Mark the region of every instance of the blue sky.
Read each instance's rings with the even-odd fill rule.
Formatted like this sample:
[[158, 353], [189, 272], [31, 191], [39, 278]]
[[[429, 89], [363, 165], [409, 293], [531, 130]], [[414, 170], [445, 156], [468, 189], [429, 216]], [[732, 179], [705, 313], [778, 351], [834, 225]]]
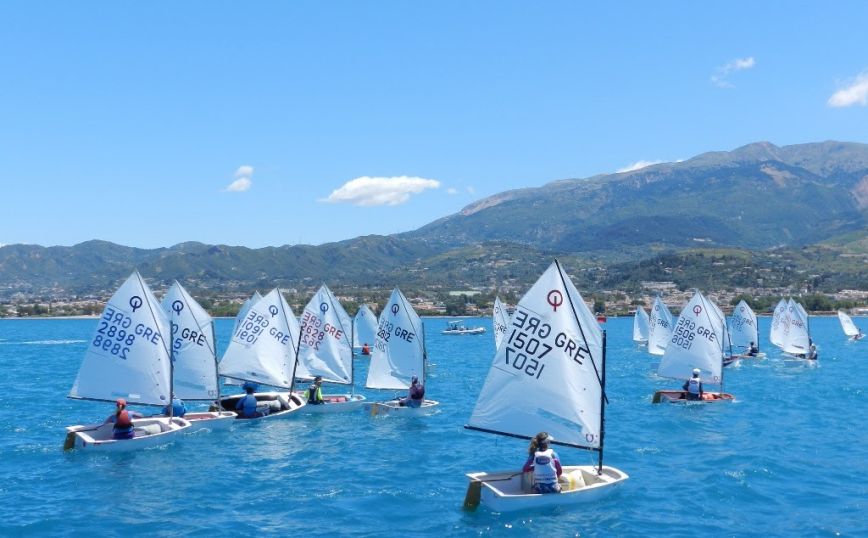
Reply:
[[782, 145], [831, 139], [868, 143], [868, 47], [863, 36], [868, 23], [868, 3], [718, 2], [543, 3], [511, 2], [207, 2], [140, 3], [3, 2], [0, 8], [0, 154], [3, 209], [0, 244], [69, 245], [96, 238], [149, 249], [190, 240], [255, 247], [300, 243], [317, 244], [367, 235], [409, 231], [494, 193], [618, 170], [637, 162], [670, 161], [763, 140]]

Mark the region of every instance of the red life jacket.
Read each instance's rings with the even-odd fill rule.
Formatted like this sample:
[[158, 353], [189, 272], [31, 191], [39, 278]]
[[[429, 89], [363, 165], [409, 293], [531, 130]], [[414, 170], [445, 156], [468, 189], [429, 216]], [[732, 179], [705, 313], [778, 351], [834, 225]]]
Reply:
[[116, 414], [115, 427], [117, 429], [127, 429], [133, 427], [132, 421], [126, 409], [124, 409]]

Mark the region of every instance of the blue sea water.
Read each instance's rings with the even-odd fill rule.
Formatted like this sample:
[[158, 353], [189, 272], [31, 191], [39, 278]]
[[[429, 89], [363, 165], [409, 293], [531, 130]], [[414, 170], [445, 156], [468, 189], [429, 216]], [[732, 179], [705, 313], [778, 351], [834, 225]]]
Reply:
[[[370, 416], [364, 413], [296, 417], [257, 424], [241, 424], [228, 431], [188, 434], [172, 445], [131, 454], [94, 454], [62, 451], [65, 425], [100, 421], [114, 409], [111, 404], [66, 400], [96, 320], [0, 320], [0, 364], [5, 382], [0, 405], [0, 535], [209, 536], [472, 536], [476, 535], [621, 536], [655, 535], [760, 536], [868, 536], [868, 403], [868, 341], [847, 343], [836, 318], [811, 318], [812, 335], [821, 350], [818, 368], [787, 368], [767, 341], [769, 318], [760, 318], [761, 346], [770, 359], [726, 370], [725, 389], [738, 397], [734, 404], [699, 406], [651, 405], [652, 392], [679, 384], [654, 376], [657, 361], [631, 343], [632, 318], [610, 318], [606, 325], [608, 339], [605, 462], [631, 475], [620, 491], [602, 501], [575, 509], [513, 514], [462, 511], [467, 471], [519, 468], [526, 452], [526, 441], [463, 430], [494, 354], [492, 332], [479, 336], [442, 336], [445, 318], [425, 318], [430, 365], [426, 395], [442, 402], [438, 414], [426, 417]], [[562, 461], [575, 464], [595, 463], [593, 453], [559, 447]], [[228, 343], [232, 320], [216, 321], [222, 350]], [[368, 360], [356, 361], [357, 385], [363, 386]], [[372, 400], [389, 398], [394, 394], [358, 389]], [[868, 329], [868, 320], [856, 318], [856, 324]]]

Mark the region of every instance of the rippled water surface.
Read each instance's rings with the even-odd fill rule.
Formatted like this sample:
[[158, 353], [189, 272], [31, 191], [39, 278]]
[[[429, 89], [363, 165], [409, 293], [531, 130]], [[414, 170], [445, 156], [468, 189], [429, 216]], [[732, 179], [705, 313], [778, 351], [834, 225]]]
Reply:
[[[364, 413], [296, 417], [259, 424], [241, 424], [228, 431], [191, 433], [170, 446], [128, 454], [103, 455], [61, 451], [65, 425], [101, 420], [113, 410], [112, 404], [66, 400], [96, 320], [0, 320], [0, 361], [6, 386], [0, 397], [0, 536], [17, 535], [305, 536], [598, 535], [729, 535], [868, 536], [868, 403], [868, 341], [847, 343], [836, 318], [811, 318], [812, 334], [821, 351], [819, 368], [786, 368], [767, 342], [769, 318], [760, 318], [761, 344], [769, 360], [726, 370], [726, 389], [738, 398], [732, 405], [693, 406], [651, 405], [653, 390], [679, 385], [654, 375], [657, 361], [631, 344], [632, 318], [609, 319], [607, 377], [610, 404], [606, 412], [605, 462], [631, 475], [620, 491], [600, 502], [577, 509], [513, 515], [462, 511], [467, 471], [518, 468], [523, 461], [527, 442], [463, 430], [495, 350], [488, 320], [474, 320], [490, 329], [483, 336], [442, 336], [446, 319], [429, 318], [425, 320], [430, 362], [427, 396], [441, 401], [440, 412], [428, 417], [369, 416]], [[561, 447], [558, 452], [565, 463], [594, 463], [593, 454]], [[232, 320], [217, 320], [221, 349], [227, 346]], [[363, 385], [367, 361], [356, 360], [357, 385]], [[357, 389], [371, 399], [392, 397], [393, 393]], [[868, 330], [868, 320], [856, 318], [856, 324]]]

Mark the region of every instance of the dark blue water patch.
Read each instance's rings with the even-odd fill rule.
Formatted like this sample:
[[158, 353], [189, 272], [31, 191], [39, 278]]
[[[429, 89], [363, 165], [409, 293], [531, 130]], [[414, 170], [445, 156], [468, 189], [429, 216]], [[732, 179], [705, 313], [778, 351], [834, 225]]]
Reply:
[[[812, 318], [812, 333], [822, 355], [818, 368], [787, 368], [767, 340], [769, 319], [760, 318], [761, 344], [769, 359], [726, 370], [725, 389], [737, 396], [734, 404], [701, 406], [651, 405], [653, 391], [679, 385], [654, 374], [659, 361], [631, 343], [632, 318], [608, 319], [608, 352], [605, 462], [628, 473], [631, 478], [611, 498], [573, 510], [556, 509], [524, 514], [466, 513], [461, 507], [467, 484], [464, 472], [518, 468], [524, 460], [526, 442], [463, 430], [494, 355], [490, 320], [480, 320], [490, 331], [481, 336], [444, 336], [445, 318], [425, 319], [430, 364], [426, 395], [442, 402], [438, 413], [427, 417], [371, 416], [365, 413], [300, 416], [281, 421], [239, 425], [228, 431], [188, 434], [174, 444], [130, 454], [103, 455], [61, 451], [65, 425], [103, 420], [112, 410], [112, 405], [67, 399], [96, 320], [0, 320], [0, 360], [7, 385], [0, 398], [0, 535], [214, 536], [231, 535], [375, 536], [406, 534], [429, 536], [505, 535], [595, 536], [704, 533], [715, 536], [797, 535], [801, 536], [868, 535], [868, 487], [862, 478], [868, 470], [868, 436], [865, 432], [868, 342], [847, 343], [836, 318]], [[363, 390], [368, 359], [356, 360], [357, 390], [372, 400], [392, 398], [394, 391]], [[558, 448], [564, 463], [591, 464], [597, 460], [590, 452]], [[220, 351], [226, 350], [232, 320], [217, 320]]]

